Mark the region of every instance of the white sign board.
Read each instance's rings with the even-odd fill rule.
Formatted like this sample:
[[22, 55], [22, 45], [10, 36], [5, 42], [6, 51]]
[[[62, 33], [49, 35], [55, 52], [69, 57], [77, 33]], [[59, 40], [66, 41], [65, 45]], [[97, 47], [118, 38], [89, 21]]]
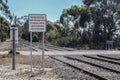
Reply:
[[106, 44], [113, 44], [113, 41], [110, 40], [106, 40]]
[[[15, 41], [18, 42], [18, 27], [15, 27]], [[13, 40], [13, 27], [10, 27], [10, 40]]]
[[44, 14], [29, 14], [29, 32], [45, 32], [46, 30], [46, 15]]

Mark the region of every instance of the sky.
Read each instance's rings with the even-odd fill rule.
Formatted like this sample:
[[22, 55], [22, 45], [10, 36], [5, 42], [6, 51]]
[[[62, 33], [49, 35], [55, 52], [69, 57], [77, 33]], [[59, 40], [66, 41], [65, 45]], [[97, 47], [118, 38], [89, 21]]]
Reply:
[[51, 21], [55, 21], [60, 19], [59, 18], [62, 13], [63, 9], [69, 8], [70, 6], [75, 5], [81, 6], [82, 4], [82, 0], [8, 0], [8, 4], [10, 9], [12, 13], [13, 14], [17, 16], [18, 17], [24, 16], [30, 14], [45, 14], [47, 15], [47, 19]]

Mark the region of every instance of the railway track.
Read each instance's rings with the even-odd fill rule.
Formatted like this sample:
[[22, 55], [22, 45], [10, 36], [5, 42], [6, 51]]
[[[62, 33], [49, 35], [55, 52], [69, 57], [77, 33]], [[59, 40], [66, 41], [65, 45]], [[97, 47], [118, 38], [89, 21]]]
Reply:
[[94, 55], [90, 56], [91, 55], [82, 55], [85, 57], [97, 60], [108, 62], [113, 64], [117, 64], [120, 65], [120, 62], [115, 60], [105, 58]]
[[118, 60], [120, 60], [120, 58], [117, 58], [104, 55], [97, 55], [97, 56], [109, 59]]
[[[67, 60], [66, 62], [66, 60], [56, 57], [52, 56], [48, 56], [51, 58], [58, 61], [63, 63], [67, 65], [68, 66], [73, 68], [84, 72], [85, 73], [95, 77], [99, 80], [108, 80], [108, 78], [104, 76], [99, 74], [99, 73], [89, 70], [88, 70], [81, 66], [76, 66], [73, 62], [73, 64], [69, 62], [71, 61]], [[65, 57], [64, 56], [64, 58], [65, 58]]]
[[[77, 50], [72, 48], [67, 48], [55, 46], [47, 44], [45, 44], [45, 46], [44, 50], [47, 51], [57, 50], [58, 51], [72, 51]], [[38, 44], [34, 43], [36, 44], [32, 44], [32, 49], [36, 51], [43, 49], [42, 48], [42, 44]], [[23, 46], [30, 47], [30, 43], [28, 42], [23, 42], [19, 43], [20, 47], [22, 45]]]
[[[76, 57], [65, 56], [66, 58], [78, 61], [86, 63], [91, 65], [105, 69], [113, 72], [118, 73], [120, 74], [120, 70], [118, 69], [116, 69], [115, 64], [112, 68], [110, 64], [108, 66], [106, 62], [106, 66], [105, 63], [102, 61], [96, 60], [96, 62], [95, 64], [95, 60], [91, 60], [86, 58], [78, 57], [80, 58]], [[118, 68], [120, 68], [119, 66]], [[104, 63], [104, 64], [103, 65], [103, 63]], [[114, 68], [113, 69], [113, 67], [114, 67]]]

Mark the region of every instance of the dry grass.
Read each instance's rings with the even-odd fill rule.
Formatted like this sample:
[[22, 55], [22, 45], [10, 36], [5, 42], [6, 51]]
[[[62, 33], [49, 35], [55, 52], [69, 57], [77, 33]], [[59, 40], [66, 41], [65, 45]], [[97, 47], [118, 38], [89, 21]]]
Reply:
[[[12, 58], [12, 54], [3, 54], [5, 55], [0, 55], [1, 60], [0, 61], [0, 65], [2, 65], [6, 67], [2, 67], [1, 71], [2, 70], [0, 73], [1, 73], [0, 76], [0, 80], [1, 80], [2, 77], [2, 80], [7, 80], [5, 79], [14, 80], [47, 80], [45, 79], [50, 80], [57, 80], [57, 77], [54, 75], [48, 70], [45, 71], [41, 70], [40, 71], [41, 56], [39, 55], [33, 55], [32, 59], [33, 63], [33, 69], [32, 73], [30, 70], [30, 66], [25, 64], [30, 64], [30, 56], [23, 55], [19, 54], [16, 55], [16, 71], [12, 71], [11, 68]], [[47, 68], [50, 63], [50, 59], [48, 59], [48, 56], [45, 56], [45, 63], [44, 61], [46, 67], [44, 68]], [[8, 63], [10, 64], [5, 64]], [[4, 78], [3, 76], [4, 74]]]
[[[28, 56], [25, 55], [17, 54], [15, 58], [16, 62], [16, 63], [21, 64], [30, 64], [30, 56], [26, 55]], [[0, 55], [1, 61], [0, 59], [0, 64], [11, 63], [12, 63], [12, 54], [3, 54], [5, 55]], [[41, 56], [39, 55], [33, 55], [32, 57], [32, 61], [33, 67], [37, 67], [35, 66], [40, 67], [41, 61]], [[46, 65], [50, 63], [49, 62], [48, 60], [44, 60], [46, 61], [44, 62]]]

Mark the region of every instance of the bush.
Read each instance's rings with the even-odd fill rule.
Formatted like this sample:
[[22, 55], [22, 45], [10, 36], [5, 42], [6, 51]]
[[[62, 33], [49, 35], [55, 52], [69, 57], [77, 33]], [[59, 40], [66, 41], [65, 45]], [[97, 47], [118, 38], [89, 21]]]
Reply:
[[39, 38], [37, 34], [33, 34], [33, 42], [38, 42], [39, 40]]
[[[12, 54], [13, 53], [11, 49], [8, 53], [8, 54]], [[16, 54], [20, 54], [20, 52], [16, 52]]]
[[7, 38], [7, 34], [3, 32], [1, 32], [0, 35], [0, 41], [2, 42], [6, 40]]

